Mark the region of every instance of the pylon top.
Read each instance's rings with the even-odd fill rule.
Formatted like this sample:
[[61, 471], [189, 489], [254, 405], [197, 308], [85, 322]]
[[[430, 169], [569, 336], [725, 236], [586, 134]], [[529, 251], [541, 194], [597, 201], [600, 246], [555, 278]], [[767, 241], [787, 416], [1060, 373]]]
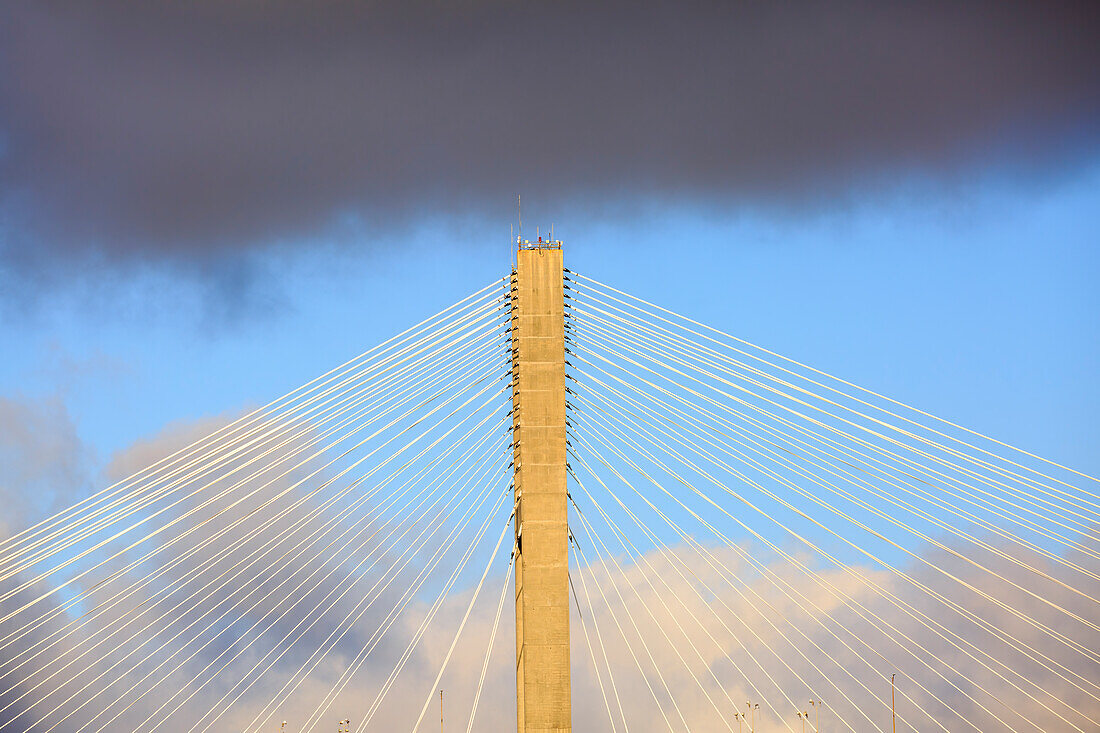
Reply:
[[516, 241], [517, 250], [532, 250], [545, 249], [558, 250], [562, 249], [563, 242], [560, 240], [554, 240], [540, 236], [534, 241], [521, 239], [518, 235]]

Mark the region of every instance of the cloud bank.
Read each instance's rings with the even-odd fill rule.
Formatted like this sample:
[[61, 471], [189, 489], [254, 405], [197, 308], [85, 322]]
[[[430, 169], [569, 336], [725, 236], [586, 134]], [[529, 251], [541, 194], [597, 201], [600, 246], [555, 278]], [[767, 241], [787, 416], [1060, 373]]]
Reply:
[[946, 174], [995, 154], [1026, 165], [1068, 161], [1097, 139], [1100, 99], [1100, 11], [1087, 2], [913, 3], [849, 1], [819, 5], [690, 2], [508, 3], [478, 0], [458, 4], [317, 2], [81, 3], [11, 1], [0, 7], [0, 210], [7, 223], [0, 248], [6, 266], [17, 267], [92, 251], [109, 259], [195, 257], [318, 233], [344, 216], [386, 228], [425, 212], [470, 212], [509, 219], [517, 192], [544, 202], [599, 202], [646, 195], [795, 201], [831, 195], [846, 185], [910, 166]]
[[[795, 713], [812, 699], [824, 699], [823, 730], [884, 728], [889, 725], [889, 674], [898, 672], [899, 730], [968, 729], [964, 717], [982, 729], [1065, 729], [1061, 715], [1080, 721], [1067, 707], [1094, 721], [1100, 716], [1100, 703], [1082, 692], [1081, 682], [1096, 678], [1094, 666], [995, 604], [968, 597], [966, 607], [991, 625], [1045, 655], [1060, 668], [1039, 665], [928, 601], [927, 596], [885, 571], [858, 566], [820, 567], [799, 556], [809, 574], [790, 560], [766, 559], [764, 576], [731, 548], [707, 547], [705, 556], [688, 547], [597, 560], [595, 547], [582, 537], [591, 564], [573, 570], [579, 608], [573, 612], [574, 726], [579, 730], [609, 730], [600, 681], [611, 697], [612, 714], [640, 733], [666, 731], [665, 714], [679, 730], [681, 712], [692, 732], [726, 731], [746, 700], [758, 702], [757, 731], [799, 729]], [[0, 718], [21, 730], [37, 730], [31, 722], [45, 715], [51, 725], [76, 710], [56, 731], [76, 730], [121, 694], [110, 715], [129, 705], [107, 729], [135, 729], [149, 716], [172, 729], [184, 729], [217, 704], [299, 620], [299, 611], [277, 619], [247, 649], [233, 640], [267, 612], [277, 613], [299, 599], [307, 608], [330, 592], [348, 588], [338, 573], [313, 590], [296, 594], [277, 589], [278, 577], [263, 577], [247, 585], [230, 584], [194, 606], [184, 624], [248, 592], [275, 594], [238, 620], [230, 613], [192, 645], [184, 644], [197, 630], [186, 631], [137, 668], [111, 666], [132, 650], [141, 659], [184, 625], [148, 622], [191, 592], [176, 583], [197, 569], [199, 585], [210, 581], [286, 524], [278, 523], [261, 533], [245, 532], [242, 540], [211, 545], [172, 569], [163, 579], [90, 621], [47, 654], [27, 663], [26, 648], [64, 628], [72, 616], [64, 614], [0, 652]], [[387, 594], [330, 650], [285, 703], [273, 709], [272, 700], [374, 581], [374, 574], [351, 580], [351, 593], [234, 704], [212, 729], [240, 730], [260, 714], [272, 713], [268, 729], [285, 719], [295, 732], [347, 670], [397, 597]], [[472, 594], [472, 581], [442, 606], [372, 723], [380, 730], [406, 730], [419, 712]], [[448, 729], [464, 728], [504, 576], [503, 565], [491, 574], [444, 677]], [[347, 716], [357, 723], [426, 616], [431, 593], [409, 606], [322, 719], [321, 731]], [[83, 453], [78, 441], [26, 450], [26, 438], [51, 409], [29, 404], [0, 412], [0, 452], [27, 454], [24, 464], [7, 466], [8, 489], [18, 496], [37, 482], [39, 455], [48, 451], [58, 467], [78, 464]], [[513, 624], [507, 601], [474, 730], [499, 732], [514, 724]], [[1028, 600], [1010, 586], [943, 554], [933, 562], [1071, 637], [1089, 650], [1100, 646], [1096, 633]], [[1100, 586], [1084, 586], [1041, 558], [1026, 558], [1054, 578], [1041, 584], [990, 554], [980, 561], [1085, 618], [1094, 618], [1093, 605], [1054, 581], [1072, 581], [1095, 598]], [[173, 451], [225, 420], [214, 419], [172, 426], [114, 457], [109, 473], [125, 472]], [[974, 645], [966, 653], [896, 606], [896, 598]], [[603, 666], [608, 659], [623, 710], [620, 714], [605, 667], [600, 680], [593, 671], [585, 630]], [[913, 576], [955, 598], [958, 590], [938, 575], [919, 570]], [[172, 717], [157, 709], [179, 691], [196, 694]], [[992, 658], [1004, 663], [1007, 676], [1027, 688], [1026, 696], [989, 671]], [[305, 572], [341, 569], [340, 558], [306, 562]], [[200, 689], [189, 686], [214, 666], [226, 665], [213, 683]], [[1081, 552], [1071, 559], [1094, 574], [1100, 571], [1094, 553]], [[39, 705], [32, 687], [42, 679], [54, 693]], [[84, 656], [79, 654], [113, 630], [112, 643]], [[200, 562], [225, 549], [233, 552], [205, 571]], [[58, 487], [79, 485], [73, 472], [51, 482]], [[124, 695], [131, 684], [144, 689], [160, 683], [145, 695]], [[119, 680], [96, 699], [89, 696], [115, 677]], [[899, 640], [907, 636], [920, 646], [906, 652]], [[892, 624], [890, 631], [867, 620], [873, 616]], [[124, 577], [123, 585], [144, 575], [147, 568]], [[241, 515], [215, 517], [215, 528]], [[649, 653], [662, 671], [660, 679], [652, 670]], [[784, 593], [765, 574], [788, 584]], [[71, 695], [58, 714], [46, 713]], [[42, 513], [29, 510], [25, 523]]]
[[84, 445], [62, 400], [55, 398], [40, 401], [0, 397], [0, 503], [4, 507], [0, 517], [0, 537], [63, 509], [76, 501], [86, 491], [91, 479], [92, 451]]

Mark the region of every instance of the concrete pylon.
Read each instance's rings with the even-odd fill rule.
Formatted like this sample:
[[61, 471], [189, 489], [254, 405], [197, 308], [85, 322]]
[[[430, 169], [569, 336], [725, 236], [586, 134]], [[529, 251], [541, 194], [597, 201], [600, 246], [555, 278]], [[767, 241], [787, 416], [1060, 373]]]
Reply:
[[571, 702], [566, 472], [566, 428], [563, 257], [560, 243], [519, 244], [512, 286], [513, 408], [517, 553], [516, 562], [517, 701], [518, 733], [571, 733]]

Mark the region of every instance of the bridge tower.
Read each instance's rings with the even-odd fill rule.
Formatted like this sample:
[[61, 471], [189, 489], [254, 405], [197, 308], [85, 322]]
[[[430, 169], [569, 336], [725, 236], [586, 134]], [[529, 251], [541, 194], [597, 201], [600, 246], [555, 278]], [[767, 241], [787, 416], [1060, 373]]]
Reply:
[[515, 601], [517, 645], [516, 657], [518, 733], [571, 733], [571, 707], [566, 456], [566, 416], [563, 261], [562, 242], [518, 242], [512, 279], [513, 413], [516, 556]]

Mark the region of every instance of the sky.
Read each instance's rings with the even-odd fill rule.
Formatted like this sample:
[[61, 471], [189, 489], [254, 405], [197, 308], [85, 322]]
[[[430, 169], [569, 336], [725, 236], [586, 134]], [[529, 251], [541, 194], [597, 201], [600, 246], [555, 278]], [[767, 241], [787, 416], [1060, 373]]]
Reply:
[[[1083, 470], [1097, 470], [1097, 289], [1100, 261], [1095, 235], [1100, 204], [1100, 162], [1043, 182], [1023, 181], [987, 171], [947, 187], [913, 180], [851, 196], [843, 205], [794, 214], [755, 207], [723, 207], [691, 201], [634, 203], [620, 216], [552, 211], [542, 216], [566, 242], [566, 262], [572, 269], [862, 385]], [[163, 266], [126, 264], [120, 270], [72, 280], [33, 306], [9, 306], [5, 321], [6, 357], [0, 367], [4, 398], [39, 404], [59, 403], [96, 462], [175, 421], [232, 413], [271, 400], [501, 276], [509, 267], [506, 223], [430, 220], [362, 250], [325, 241], [246, 255], [249, 261], [209, 275], [216, 283]], [[220, 289], [240, 286], [249, 303], [227, 302]]]
[[0, 491], [8, 507], [0, 531], [11, 532], [109, 484], [117, 468], [146, 446], [211, 426], [279, 396], [506, 274], [521, 216], [525, 238], [555, 228], [569, 268], [789, 357], [1087, 473], [1100, 470], [1100, 20], [1089, 2], [843, 2], [817, 6], [695, 2], [513, 3], [343, 2], [51, 3], [0, 0]]
[[622, 4], [465, 3], [443, 10], [426, 4], [166, 3], [135, 10], [124, 3], [43, 5], [12, 0], [0, 19], [0, 320], [4, 335], [0, 393], [11, 399], [58, 399], [99, 461], [170, 421], [229, 412], [277, 396], [504, 273], [521, 194], [526, 234], [554, 225], [573, 268], [792, 356], [1069, 462], [1093, 463], [1098, 265], [1095, 242], [1100, 154], [1100, 59], [1094, 42], [1100, 19], [1090, 3], [942, 3], [921, 11], [902, 3], [840, 3], [826, 9], [650, 3], [628, 12]]

